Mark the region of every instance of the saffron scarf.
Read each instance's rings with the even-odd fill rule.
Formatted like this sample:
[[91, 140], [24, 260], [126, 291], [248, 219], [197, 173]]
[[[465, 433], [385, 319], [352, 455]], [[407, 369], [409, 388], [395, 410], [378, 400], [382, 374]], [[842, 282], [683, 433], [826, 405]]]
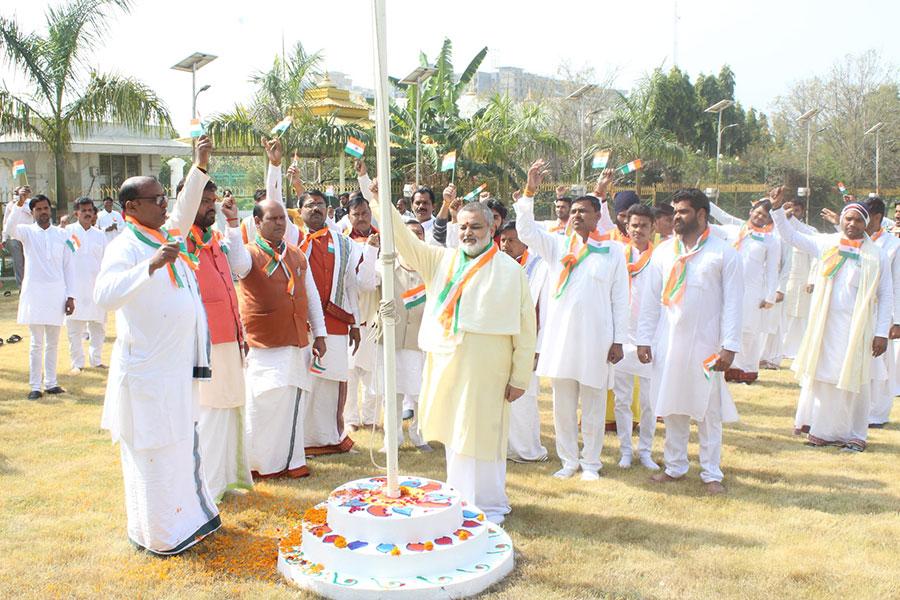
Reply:
[[[153, 248], [158, 248], [169, 243], [178, 242], [179, 246], [178, 258], [192, 271], [197, 271], [199, 264], [197, 256], [188, 252], [184, 242], [173, 237], [181, 234], [178, 230], [151, 229], [144, 226], [131, 216], [125, 216], [126, 227], [130, 229], [138, 240]], [[171, 282], [178, 288], [184, 288], [184, 283], [175, 268], [174, 263], [169, 263], [167, 266]]]
[[694, 256], [700, 252], [711, 234], [708, 226], [699, 237], [693, 248], [687, 252], [680, 237], [676, 237], [673, 247], [676, 257], [663, 290], [662, 303], [666, 306], [672, 306], [680, 304], [684, 296], [687, 270], [687, 262]]
[[286, 249], [286, 243], [282, 241], [277, 250], [272, 248], [270, 244], [258, 234], [255, 239], [255, 243], [270, 259], [263, 267], [267, 277], [271, 277], [280, 266], [287, 276], [287, 283], [286, 290], [289, 295], [294, 296], [295, 281], [294, 276], [291, 270], [285, 262], [283, 253]]
[[470, 258], [460, 249], [451, 264], [441, 291], [438, 296], [435, 308], [440, 323], [443, 327], [446, 337], [458, 333], [459, 306], [462, 294], [465, 288], [477, 272], [487, 264], [496, 256], [500, 249], [492, 242], [483, 253], [477, 257]]

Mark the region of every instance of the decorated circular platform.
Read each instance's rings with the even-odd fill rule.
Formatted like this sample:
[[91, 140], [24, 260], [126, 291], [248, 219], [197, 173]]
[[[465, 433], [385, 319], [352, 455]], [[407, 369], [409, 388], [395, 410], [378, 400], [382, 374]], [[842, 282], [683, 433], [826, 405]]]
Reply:
[[465, 502], [457, 491], [442, 482], [419, 477], [400, 476], [400, 498], [388, 498], [383, 492], [387, 479], [383, 477], [365, 478], [348, 483], [334, 490], [326, 501], [307, 511], [300, 526], [279, 544], [278, 570], [290, 582], [329, 598], [385, 598], [402, 596], [420, 598], [460, 598], [477, 594], [512, 572], [514, 562], [511, 539], [500, 527], [488, 521], [478, 508]]

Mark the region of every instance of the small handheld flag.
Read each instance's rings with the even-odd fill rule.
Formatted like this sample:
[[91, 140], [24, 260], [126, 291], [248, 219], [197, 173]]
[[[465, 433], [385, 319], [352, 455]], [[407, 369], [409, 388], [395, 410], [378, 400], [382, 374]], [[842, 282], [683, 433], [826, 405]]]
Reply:
[[276, 124], [271, 131], [271, 135], [280, 136], [285, 133], [292, 123], [292, 116], [287, 116]]
[[319, 375], [323, 374], [327, 369], [320, 363], [320, 359], [317, 355], [313, 355], [313, 359], [309, 369], [311, 374]]
[[455, 170], [456, 158], [456, 151], [451, 151], [444, 155], [442, 159], [441, 172]]
[[347, 142], [343, 152], [358, 159], [362, 158], [365, 150], [366, 144], [360, 140], [353, 137], [350, 137]]
[[463, 197], [463, 200], [467, 202], [472, 201], [478, 198], [481, 193], [487, 189], [487, 184], [481, 184], [481, 185]]
[[73, 234], [71, 238], [65, 242], [68, 248], [74, 253], [79, 249], [81, 244], [79, 238]]
[[205, 134], [206, 130], [204, 125], [200, 119], [192, 119], [190, 123], [190, 138], [198, 138]]
[[12, 167], [12, 175], [14, 178], [20, 175], [26, 175], [26, 169], [24, 160], [18, 160], [13, 162]]
[[641, 159], [637, 159], [622, 166], [617, 169], [620, 173], [624, 174], [628, 174], [636, 171], [642, 169], [642, 163]]
[[842, 196], [844, 196], [848, 195], [848, 191], [843, 182], [839, 181], [838, 180], [837, 185], [838, 189]]
[[330, 185], [326, 187], [325, 193], [327, 197], [334, 197], [334, 193], [335, 189], [333, 185]]
[[408, 290], [401, 295], [405, 308], [408, 310], [416, 306], [423, 304], [426, 300], [425, 284], [422, 284]]
[[718, 361], [719, 357], [718, 353], [715, 353], [706, 358], [703, 362], [703, 373], [707, 380], [711, 379], [712, 369], [716, 362]]
[[606, 168], [611, 152], [610, 150], [602, 150], [594, 153], [591, 168], [597, 170]]

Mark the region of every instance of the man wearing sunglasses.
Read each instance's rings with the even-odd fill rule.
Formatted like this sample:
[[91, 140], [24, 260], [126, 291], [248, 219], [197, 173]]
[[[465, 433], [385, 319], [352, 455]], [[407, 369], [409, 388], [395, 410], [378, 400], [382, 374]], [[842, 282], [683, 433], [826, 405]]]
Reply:
[[196, 160], [167, 218], [167, 198], [160, 183], [153, 177], [131, 177], [122, 184], [118, 199], [125, 215], [125, 230], [108, 245], [95, 286], [94, 300], [108, 310], [115, 310], [118, 335], [113, 348], [101, 426], [110, 431], [114, 442], [120, 442], [129, 538], [137, 547], [159, 555], [177, 555], [220, 527], [220, 516], [207, 487], [202, 467], [196, 423], [199, 415], [199, 380], [210, 379], [208, 327], [196, 275], [196, 257], [187, 253], [183, 236], [191, 229], [209, 178], [206, 171], [212, 149], [211, 141], [204, 135], [197, 141]]

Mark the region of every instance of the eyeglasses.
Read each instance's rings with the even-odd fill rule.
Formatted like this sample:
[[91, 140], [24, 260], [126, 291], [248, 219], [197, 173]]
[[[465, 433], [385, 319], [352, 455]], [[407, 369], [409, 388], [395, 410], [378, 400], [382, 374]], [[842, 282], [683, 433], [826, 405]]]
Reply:
[[162, 206], [167, 205], [168, 199], [166, 195], [162, 194], [157, 196], [147, 197], [138, 197], [133, 200], [150, 200], [154, 202], [158, 206]]

